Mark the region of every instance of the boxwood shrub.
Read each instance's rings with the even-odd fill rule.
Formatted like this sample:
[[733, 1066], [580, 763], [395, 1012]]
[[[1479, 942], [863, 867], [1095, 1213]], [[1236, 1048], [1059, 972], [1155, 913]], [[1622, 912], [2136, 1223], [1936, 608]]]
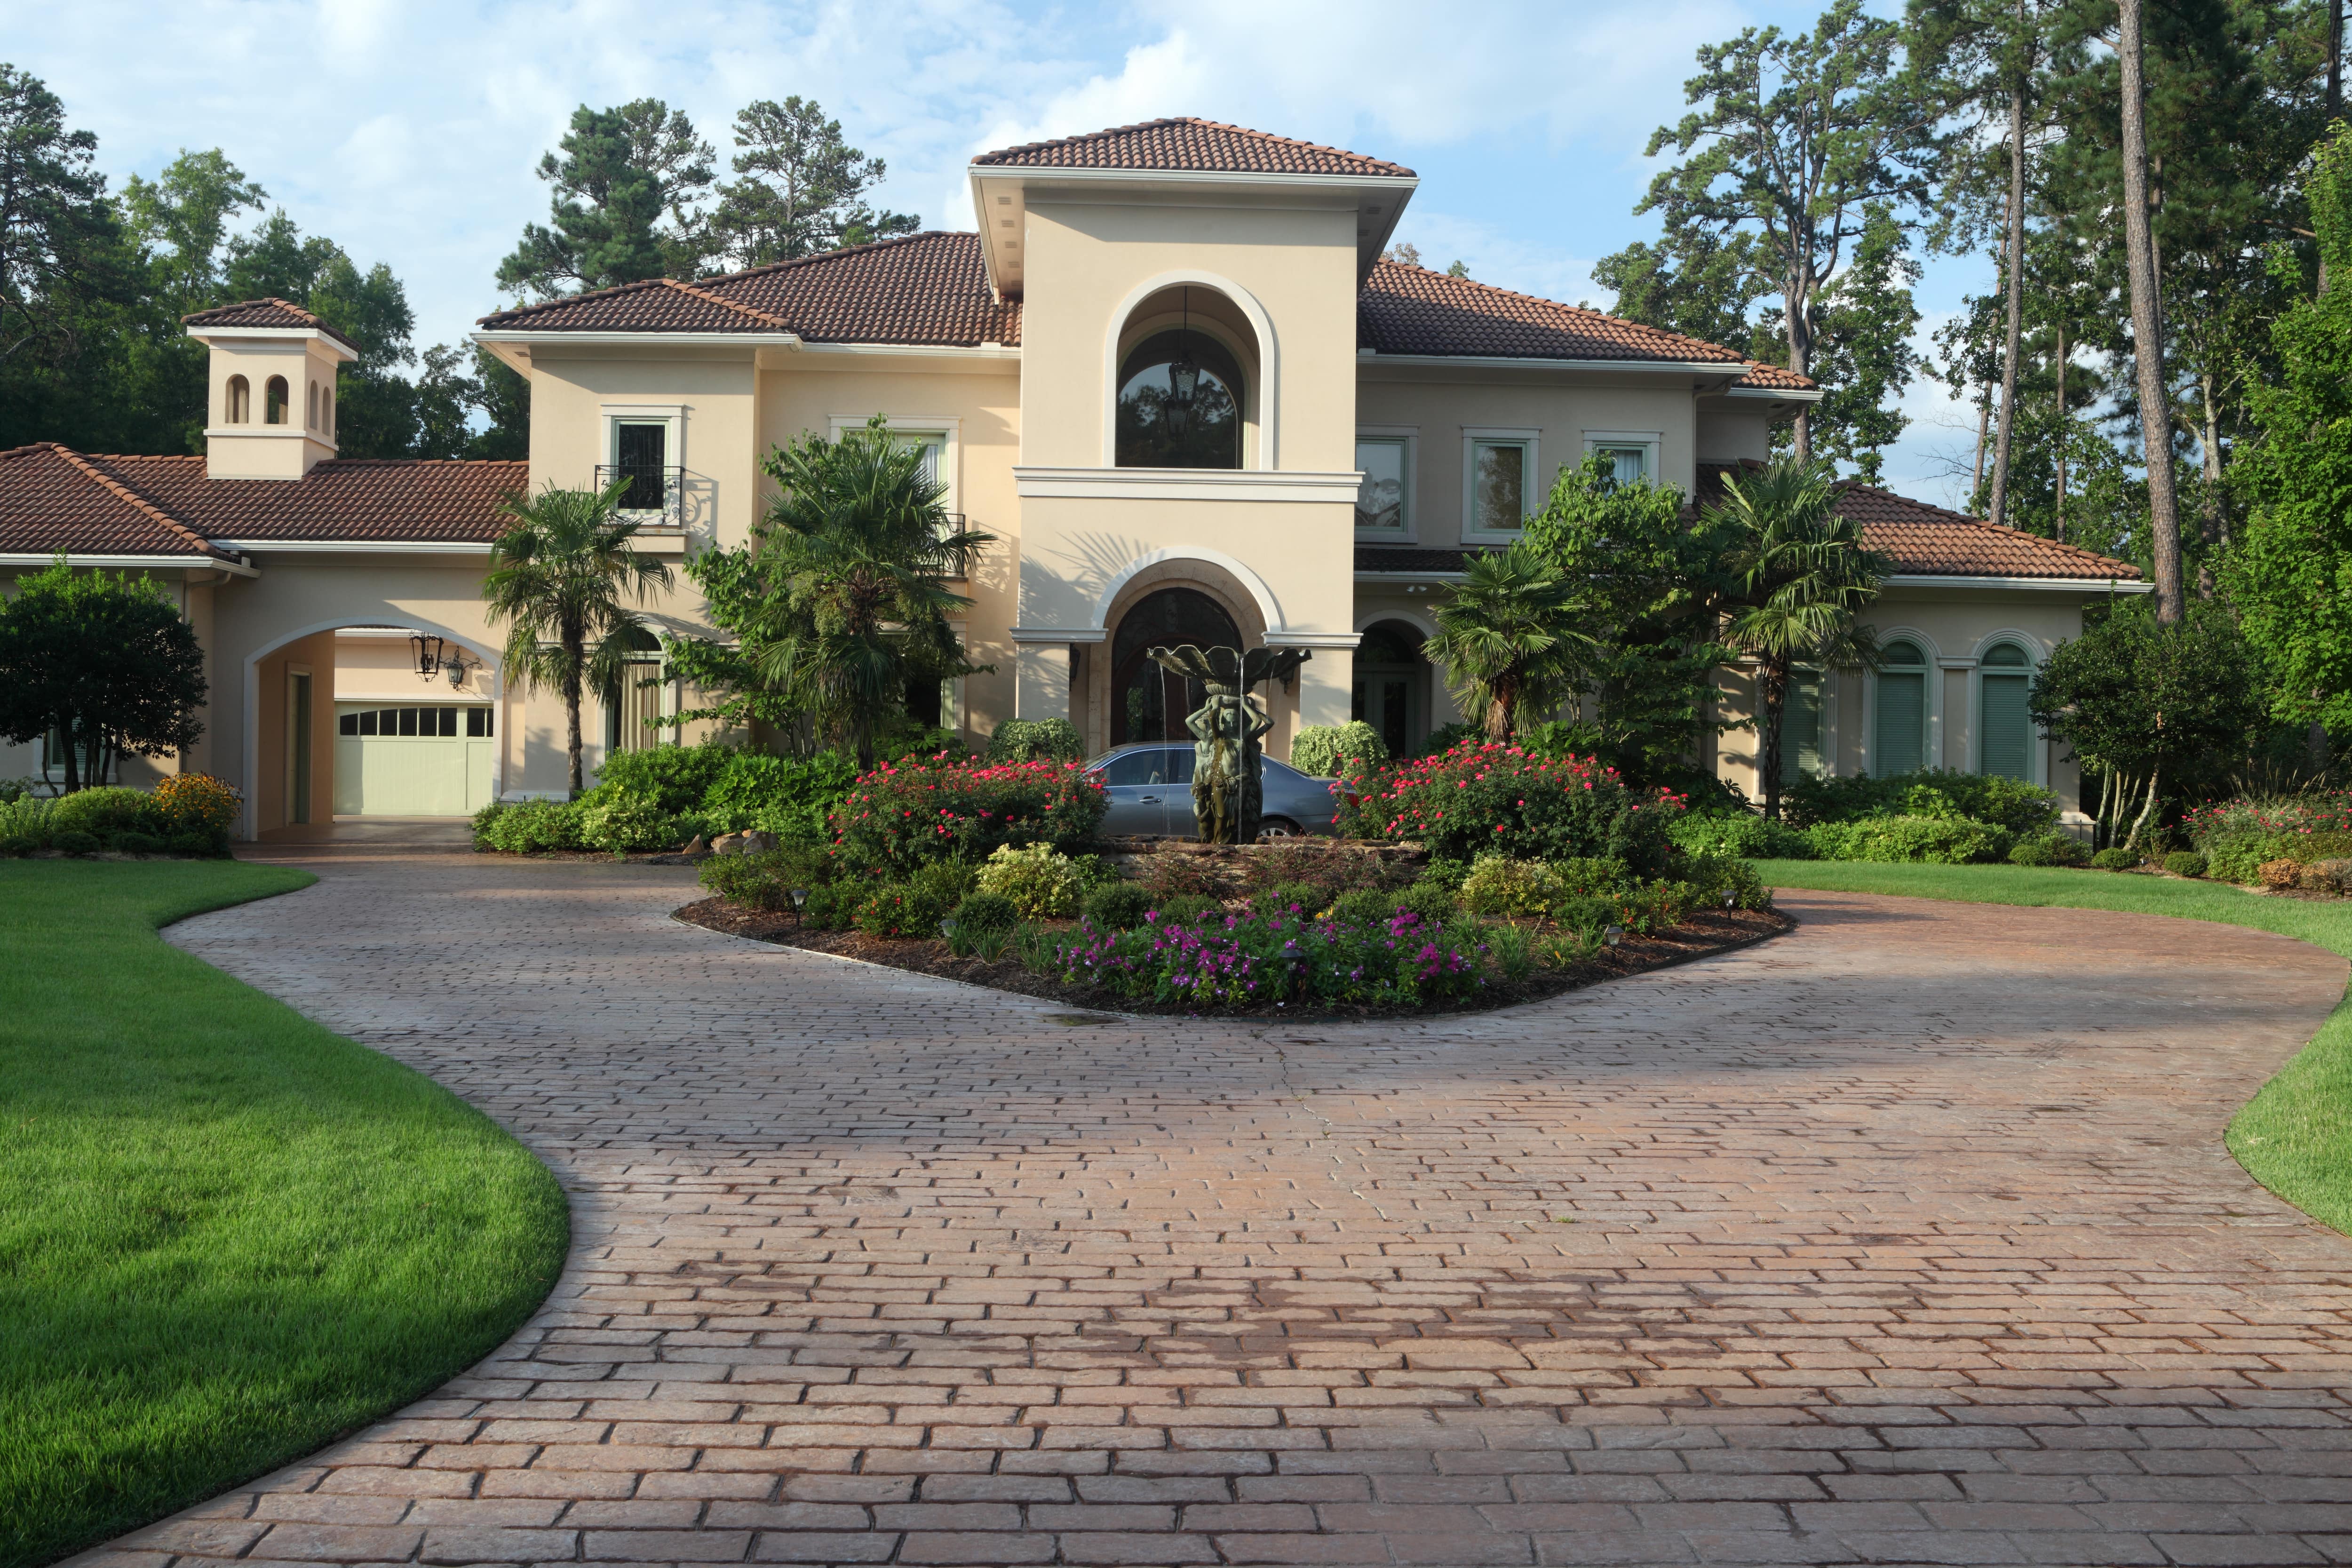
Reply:
[[1729, 811], [1692, 812], [1675, 820], [1669, 832], [1674, 843], [1690, 854], [1717, 854], [1747, 858], [1813, 859], [1814, 847], [1803, 831], [1787, 823], [1771, 820], [1753, 812], [1740, 809]]
[[1837, 860], [1959, 864], [2005, 859], [2015, 842], [2008, 831], [1992, 824], [1967, 819], [1916, 816], [1865, 816], [1847, 822], [1818, 822], [1806, 832], [1819, 858]]
[[1798, 826], [1850, 821], [1869, 816], [1906, 816], [1976, 821], [2021, 837], [2047, 831], [2055, 826], [2059, 805], [2053, 792], [2016, 779], [1937, 768], [1926, 768], [1879, 778], [1864, 775], [1798, 778], [1789, 788], [1786, 806]]

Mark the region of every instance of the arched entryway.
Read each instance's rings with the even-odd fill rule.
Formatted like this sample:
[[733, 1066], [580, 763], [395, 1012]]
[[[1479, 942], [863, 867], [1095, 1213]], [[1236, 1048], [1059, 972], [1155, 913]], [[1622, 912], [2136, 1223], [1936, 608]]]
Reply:
[[1206, 696], [1200, 685], [1160, 668], [1147, 657], [1151, 647], [1186, 645], [1241, 648], [1245, 646], [1232, 616], [1218, 601], [1197, 588], [1172, 586], [1152, 591], [1132, 605], [1119, 620], [1111, 648], [1110, 739], [1113, 745], [1146, 741], [1182, 741], [1190, 739], [1183, 721]]
[[1365, 628], [1354, 657], [1351, 717], [1370, 725], [1381, 738], [1391, 756], [1408, 756], [1419, 752], [1431, 730], [1432, 669], [1421, 651], [1425, 637], [1419, 628], [1401, 620], [1383, 620]]

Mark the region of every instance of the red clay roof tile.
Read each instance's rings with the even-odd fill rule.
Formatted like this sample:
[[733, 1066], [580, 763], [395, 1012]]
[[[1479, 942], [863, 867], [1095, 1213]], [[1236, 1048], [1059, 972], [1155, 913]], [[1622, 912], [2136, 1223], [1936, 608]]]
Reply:
[[1647, 361], [1752, 366], [1747, 356], [1732, 350], [1585, 308], [1521, 294], [1418, 267], [1383, 260], [1376, 262], [1359, 297], [1359, 345], [1385, 355]]
[[118, 479], [205, 537], [217, 540], [488, 543], [507, 531], [499, 503], [529, 487], [529, 468], [526, 462], [406, 459], [328, 459], [297, 480], [207, 479], [202, 457], [106, 456], [88, 458], [92, 467]]
[[219, 307], [183, 317], [183, 325], [198, 330], [248, 328], [317, 330], [355, 350], [360, 347], [345, 334], [303, 307], [275, 297], [268, 297]]
[[1412, 170], [1340, 149], [1280, 137], [1242, 127], [1191, 117], [1177, 116], [998, 150], [973, 158], [975, 166], [1295, 174], [1411, 178]]
[[214, 553], [204, 537], [79, 454], [52, 443], [39, 443], [0, 452], [0, 553], [48, 553], [62, 550], [79, 554], [184, 557], [195, 562]]

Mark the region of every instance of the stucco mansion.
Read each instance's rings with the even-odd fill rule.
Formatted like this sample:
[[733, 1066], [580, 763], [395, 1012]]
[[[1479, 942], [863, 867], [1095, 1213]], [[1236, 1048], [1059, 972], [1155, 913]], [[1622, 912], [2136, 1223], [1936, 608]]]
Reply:
[[[90, 456], [44, 444], [0, 454], [0, 569], [17, 574], [65, 552], [79, 566], [142, 570], [171, 585], [210, 657], [207, 733], [176, 765], [221, 774], [247, 792], [248, 834], [266, 838], [340, 815], [449, 815], [563, 786], [561, 703], [505, 682], [478, 590], [506, 495], [626, 479], [646, 550], [672, 558], [747, 539], [765, 500], [760, 458], [772, 445], [883, 417], [934, 463], [950, 510], [997, 538], [972, 574], [965, 636], [983, 672], [939, 693], [940, 721], [977, 746], [1004, 719], [1068, 717], [1093, 750], [1162, 733], [1183, 715], [1144, 648], [1181, 640], [1306, 647], [1312, 657], [1288, 687], [1267, 691], [1277, 757], [1299, 726], [1364, 719], [1402, 749], [1455, 714], [1418, 648], [1466, 552], [1508, 542], [1562, 468], [1601, 451], [1619, 471], [1703, 493], [1723, 468], [1766, 458], [1773, 428], [1819, 391], [1721, 346], [1380, 258], [1418, 181], [1395, 163], [1216, 123], [1179, 118], [991, 153], [969, 166], [976, 232], [929, 232], [698, 282], [655, 280], [488, 315], [475, 336], [531, 383], [529, 462], [372, 461], [337, 458], [335, 374], [356, 351], [306, 310], [268, 299], [205, 312], [186, 325], [210, 349], [210, 406], [203, 457]], [[2025, 715], [2029, 674], [2100, 595], [2145, 590], [2129, 565], [1857, 485], [1842, 500], [1896, 566], [1874, 621], [1890, 656], [1883, 671], [1827, 674], [1799, 695], [1789, 723], [1790, 761], [1806, 768], [1885, 773], [1928, 763], [2040, 779], [2075, 805], [2075, 775]], [[673, 683], [634, 686], [620, 712], [589, 715], [590, 761], [663, 734], [647, 721], [695, 701]], [[708, 631], [684, 575], [647, 618], [681, 635]], [[1755, 735], [1736, 730], [1712, 746], [1717, 770], [1753, 790]], [[43, 747], [0, 755], [0, 776], [58, 771]], [[420, 679], [411, 634], [456, 652]], [[1736, 716], [1748, 697], [1734, 675], [1722, 700]]]

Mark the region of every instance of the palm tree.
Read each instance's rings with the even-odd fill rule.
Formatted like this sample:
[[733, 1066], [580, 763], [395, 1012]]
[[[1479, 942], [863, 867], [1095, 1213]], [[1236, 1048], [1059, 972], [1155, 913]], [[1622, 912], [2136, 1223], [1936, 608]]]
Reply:
[[643, 624], [622, 602], [625, 595], [642, 600], [652, 586], [669, 587], [673, 577], [667, 564], [636, 554], [632, 543], [640, 523], [618, 512], [618, 501], [630, 481], [625, 478], [603, 491], [562, 489], [551, 483], [537, 496], [509, 498], [503, 509], [512, 526], [494, 545], [482, 592], [491, 619], [511, 623], [504, 657], [509, 673], [530, 689], [556, 688], [566, 710], [568, 789], [575, 798], [583, 789], [581, 705], [583, 688], [616, 700], [627, 671], [626, 656], [645, 637]]
[[1826, 470], [1786, 454], [1752, 475], [1727, 477], [1723, 498], [1708, 509], [1707, 521], [1725, 529], [1731, 542], [1726, 564], [1737, 587], [1729, 605], [1728, 644], [1756, 660], [1761, 725], [1759, 768], [1768, 818], [1780, 816], [1782, 727], [1790, 678], [1800, 666], [1828, 668], [1874, 666], [1877, 660], [1876, 635], [1855, 618], [1876, 597], [1888, 563], [1865, 547], [1857, 522], [1832, 510], [1836, 489]]
[[812, 436], [772, 453], [765, 467], [781, 491], [757, 530], [755, 561], [777, 593], [748, 643], [759, 645], [751, 664], [765, 687], [794, 697], [827, 731], [854, 745], [861, 769], [874, 766], [877, 733], [903, 710], [911, 686], [976, 672], [950, 623], [973, 603], [949, 584], [970, 574], [973, 559], [994, 536], [968, 529], [943, 507], [945, 485], [925, 472], [921, 451], [892, 435], [878, 419], [832, 442]]
[[1521, 716], [1546, 713], [1573, 695], [1579, 672], [1578, 659], [1595, 639], [1569, 623], [1573, 613], [1573, 588], [1536, 545], [1523, 540], [1504, 551], [1471, 555], [1465, 564], [1465, 579], [1433, 613], [1440, 629], [1423, 647], [1425, 657], [1446, 667], [1449, 682], [1465, 714], [1477, 714], [1491, 742], [1507, 742]]

